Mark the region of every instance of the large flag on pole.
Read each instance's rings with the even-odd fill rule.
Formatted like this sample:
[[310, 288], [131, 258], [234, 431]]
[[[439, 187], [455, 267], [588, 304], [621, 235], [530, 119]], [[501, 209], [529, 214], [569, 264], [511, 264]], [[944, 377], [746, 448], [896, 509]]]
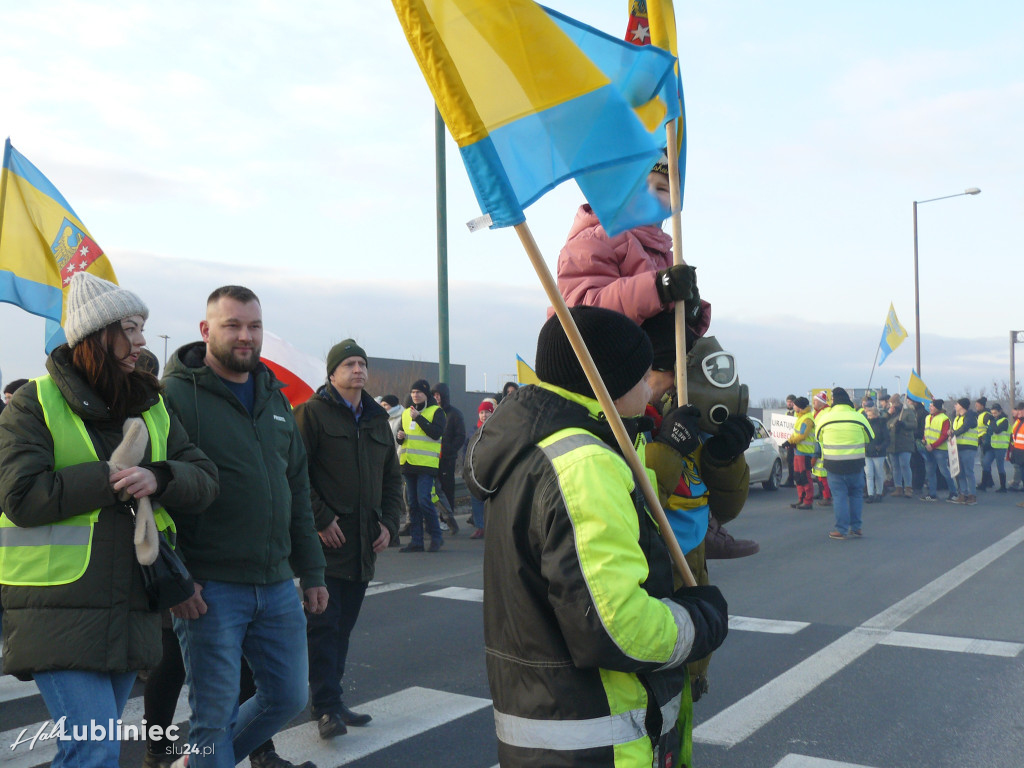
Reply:
[[917, 402], [927, 405], [934, 399], [931, 392], [917, 373], [917, 371], [912, 369], [907, 386], [907, 397]]
[[673, 3], [669, 0], [629, 0], [629, 18], [625, 40], [635, 45], [652, 45], [666, 51], [676, 58], [675, 70], [679, 116], [676, 128], [680, 186], [680, 201], [683, 197], [686, 154], [685, 112], [681, 75], [679, 70], [676, 25]]
[[62, 195], [37, 168], [15, 149], [7, 138], [0, 175], [0, 302], [10, 303], [47, 319], [45, 349], [47, 353], [65, 341], [62, 325], [65, 290], [75, 272], [84, 271], [116, 283], [116, 276], [106, 256]]
[[899, 322], [895, 313], [893, 304], [891, 303], [886, 319], [880, 343], [881, 357], [878, 364], [881, 365], [892, 351], [896, 349], [908, 336], [908, 332]]
[[285, 385], [283, 392], [293, 407], [307, 401], [326, 380], [326, 365], [325, 361], [302, 352], [278, 336], [268, 331], [264, 331], [261, 359], [274, 373], [277, 378]]
[[392, 0], [395, 10], [445, 123], [456, 141], [484, 216], [470, 226], [512, 227], [525, 221], [523, 209], [563, 181], [574, 177], [608, 234], [664, 220], [670, 213], [647, 189], [646, 178], [664, 146], [663, 125], [679, 115], [674, 57], [659, 48], [632, 46], [528, 0]]

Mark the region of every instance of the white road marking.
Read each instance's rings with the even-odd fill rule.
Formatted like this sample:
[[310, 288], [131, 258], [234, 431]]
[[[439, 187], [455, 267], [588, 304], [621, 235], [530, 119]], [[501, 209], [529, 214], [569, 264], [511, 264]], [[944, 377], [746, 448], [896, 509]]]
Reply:
[[1024, 644], [968, 638], [904, 632], [894, 632], [881, 641], [882, 645], [966, 653], [1014, 658], [1024, 650]]
[[38, 690], [33, 680], [29, 681], [23, 682], [10, 675], [4, 675], [0, 677], [0, 702], [5, 702], [38, 694]]
[[435, 591], [423, 593], [423, 596], [442, 598], [474, 602], [483, 602], [483, 589], [478, 589], [455, 587], [447, 587]]
[[966, 581], [1024, 540], [1024, 526], [1015, 531], [877, 615], [750, 694], [695, 728], [693, 734], [694, 741], [730, 747], [740, 743], [834, 675], [888, 637], [895, 629]]
[[794, 634], [811, 625], [807, 622], [776, 620], [729, 615], [729, 629], [733, 630], [757, 632], [776, 634]]
[[869, 766], [845, 762], [836, 761], [793, 754], [789, 754], [776, 764], [775, 768], [872, 768]]
[[310, 760], [319, 766], [342, 766], [466, 715], [491, 706], [491, 700], [418, 687], [411, 687], [385, 697], [357, 706], [358, 711], [372, 715], [374, 719], [367, 727], [351, 727], [345, 736], [329, 740], [319, 740], [315, 721], [285, 730], [274, 737], [276, 752], [295, 763]]
[[414, 586], [413, 584], [394, 582], [390, 583], [370, 582], [365, 594], [368, 596], [404, 589]]

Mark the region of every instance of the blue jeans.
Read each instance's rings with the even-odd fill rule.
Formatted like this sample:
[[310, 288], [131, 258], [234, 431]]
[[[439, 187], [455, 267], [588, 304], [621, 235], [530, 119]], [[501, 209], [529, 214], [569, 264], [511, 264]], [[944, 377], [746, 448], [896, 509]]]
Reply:
[[[1005, 453], [1005, 449], [995, 449], [989, 448], [984, 451], [982, 455], [982, 479], [985, 480], [989, 478], [992, 465], [995, 463], [997, 473], [1001, 479], [1001, 484], [1005, 486], [1005, 477], [1006, 473], [1004, 463]], [[994, 486], [994, 477], [992, 484]]]
[[477, 499], [471, 496], [471, 504], [473, 523], [476, 528], [483, 529], [484, 527], [484, 502]]
[[884, 490], [885, 471], [884, 470], [884, 457], [880, 456], [876, 457], [865, 457], [866, 490], [869, 496], [881, 496]]
[[923, 449], [922, 455], [925, 461], [927, 482], [929, 495], [937, 497], [937, 479], [936, 470], [945, 479], [950, 496], [955, 495], [955, 486], [951, 478], [948, 461], [948, 454], [946, 450], [936, 450], [930, 451]]
[[[306, 707], [308, 696], [307, 684], [308, 666], [305, 638], [306, 622], [300, 600], [291, 579], [273, 584], [261, 585], [206, 581], [201, 595], [208, 607], [207, 613], [194, 620], [174, 618], [173, 623], [181, 647], [189, 689], [189, 740], [198, 750], [189, 757], [189, 768], [232, 768]], [[238, 698], [242, 654], [251, 667], [257, 689], [256, 694], [239, 707]]]
[[357, 620], [368, 583], [326, 576], [325, 580], [329, 597], [325, 612], [318, 615], [311, 614], [307, 619], [307, 638], [309, 665], [308, 677], [311, 695], [311, 713], [314, 720], [327, 713], [340, 714], [343, 691], [341, 683], [343, 677], [351, 633]]
[[960, 493], [966, 495], [976, 495], [976, 482], [974, 470], [977, 448], [958, 447], [958, 456], [960, 464], [960, 473], [957, 477], [957, 483]]
[[850, 474], [841, 474], [830, 472], [828, 478], [832, 494], [835, 519], [835, 529], [845, 535], [851, 530], [860, 531], [862, 526], [863, 495], [865, 487], [865, 476], [863, 472], [857, 472]]
[[911, 462], [911, 452], [900, 452], [891, 454], [894, 488], [911, 488], [913, 483], [912, 479]]
[[443, 541], [437, 511], [431, 499], [431, 494], [435, 480], [433, 476], [425, 474], [405, 474], [404, 478], [410, 515], [410, 531], [411, 543], [416, 546], [424, 546], [424, 525], [433, 543]]
[[104, 740], [93, 740], [93, 726], [109, 729], [110, 720], [116, 724], [124, 709], [136, 677], [136, 672], [120, 673], [109, 673], [75, 670], [62, 670], [32, 673], [51, 718], [56, 722], [64, 717], [64, 739], [57, 740], [57, 753], [52, 763], [53, 768], [119, 768], [120, 743], [115, 734], [104, 733]]

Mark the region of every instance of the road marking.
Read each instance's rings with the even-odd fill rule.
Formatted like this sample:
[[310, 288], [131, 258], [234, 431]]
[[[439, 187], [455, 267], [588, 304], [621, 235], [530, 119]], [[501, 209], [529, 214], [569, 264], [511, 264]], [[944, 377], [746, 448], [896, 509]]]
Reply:
[[0, 702], [5, 702], [38, 694], [38, 690], [33, 680], [23, 682], [12, 676], [4, 675], [0, 677]]
[[1024, 650], [1024, 644], [968, 638], [904, 632], [893, 632], [880, 642], [883, 645], [921, 649], [968, 653], [1014, 658]]
[[693, 741], [731, 747], [743, 741], [838, 672], [891, 635], [895, 629], [966, 581], [1024, 540], [1024, 527], [1021, 527], [861, 625], [695, 728], [693, 732]]
[[442, 598], [474, 602], [483, 602], [483, 589], [478, 589], [455, 587], [446, 587], [446, 588], [424, 593], [423, 596]]
[[[56, 754], [57, 746], [53, 741], [39, 741], [33, 749], [29, 749], [29, 743], [20, 744], [12, 750], [11, 746], [16, 741], [26, 740], [30, 743], [32, 738], [44, 724], [46, 733], [52, 726], [52, 719], [0, 732], [0, 765], [4, 768], [28, 768], [51, 762]], [[144, 715], [144, 701], [142, 695], [129, 700], [121, 717], [122, 725], [139, 725]], [[180, 723], [188, 719], [189, 711], [187, 699], [187, 686], [183, 688], [177, 700], [173, 719], [173, 723]]]
[[319, 739], [315, 721], [285, 730], [274, 737], [276, 752], [297, 764], [309, 760], [320, 766], [342, 766], [454, 720], [491, 706], [491, 700], [418, 687], [411, 687], [385, 697], [357, 706], [358, 711], [372, 715], [374, 719], [367, 727], [350, 727], [344, 737], [328, 740]]
[[370, 582], [365, 594], [368, 596], [409, 588], [415, 586], [412, 584], [395, 582], [391, 583]]
[[794, 634], [811, 625], [807, 622], [763, 619], [759, 618], [736, 616], [729, 615], [729, 629], [733, 630], [757, 632], [776, 634]]
[[869, 766], [845, 762], [836, 761], [793, 754], [789, 754], [776, 764], [775, 768], [872, 768]]

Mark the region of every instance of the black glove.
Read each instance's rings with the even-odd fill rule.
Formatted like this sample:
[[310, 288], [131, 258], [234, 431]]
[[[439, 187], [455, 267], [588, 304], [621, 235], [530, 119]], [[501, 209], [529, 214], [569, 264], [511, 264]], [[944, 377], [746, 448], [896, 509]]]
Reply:
[[693, 642], [690, 652], [685, 661], [687, 663], [702, 659], [718, 648], [724, 641], [728, 632], [728, 609], [726, 601], [719, 589], [714, 586], [683, 587], [674, 593], [672, 600], [685, 608], [690, 617], [695, 629]]
[[713, 459], [720, 463], [725, 464], [730, 462], [742, 454], [749, 446], [754, 433], [754, 427], [752, 423], [746, 416], [732, 415], [727, 418], [719, 428], [719, 433], [705, 442], [705, 449]]
[[697, 296], [699, 302], [696, 286], [696, 276], [695, 267], [687, 265], [674, 265], [658, 272], [656, 276], [656, 284], [660, 300], [664, 304], [681, 301], [689, 302]]
[[663, 419], [660, 429], [654, 440], [659, 443], [665, 444], [678, 452], [681, 456], [685, 456], [693, 452], [699, 444], [699, 433], [698, 420], [701, 414], [700, 410], [692, 406], [683, 406], [672, 411]]

